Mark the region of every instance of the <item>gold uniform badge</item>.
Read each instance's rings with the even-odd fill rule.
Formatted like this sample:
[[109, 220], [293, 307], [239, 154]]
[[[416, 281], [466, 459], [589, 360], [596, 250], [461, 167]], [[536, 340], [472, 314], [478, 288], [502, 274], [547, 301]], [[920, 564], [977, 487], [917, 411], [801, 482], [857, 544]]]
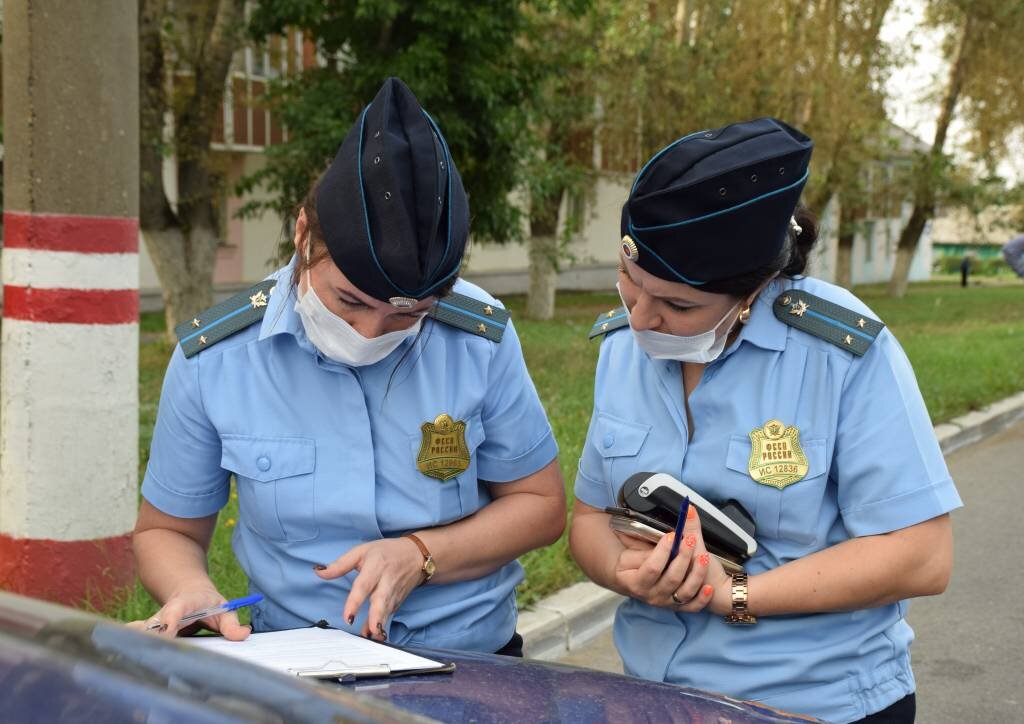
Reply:
[[418, 470], [423, 474], [445, 482], [469, 468], [470, 455], [465, 438], [466, 423], [462, 421], [455, 421], [447, 414], [441, 414], [431, 423], [421, 424], [422, 439], [416, 463]]
[[799, 441], [799, 429], [795, 426], [787, 426], [778, 420], [770, 420], [761, 427], [750, 432], [751, 450], [748, 466], [750, 475], [755, 482], [775, 487], [780, 490], [803, 479], [809, 471], [809, 463]]

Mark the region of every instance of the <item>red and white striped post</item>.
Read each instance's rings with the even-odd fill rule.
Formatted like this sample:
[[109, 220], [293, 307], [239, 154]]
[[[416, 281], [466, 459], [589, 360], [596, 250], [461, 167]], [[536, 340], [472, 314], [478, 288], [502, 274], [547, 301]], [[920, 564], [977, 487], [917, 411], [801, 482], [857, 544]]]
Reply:
[[138, 59], [136, 2], [129, 0], [66, 3], [59, 0], [8, 0], [4, 1], [5, 181], [2, 275], [4, 290], [0, 366], [0, 588], [74, 605], [89, 601], [102, 606], [114, 590], [131, 583], [134, 575], [130, 538], [137, 502], [138, 432]]

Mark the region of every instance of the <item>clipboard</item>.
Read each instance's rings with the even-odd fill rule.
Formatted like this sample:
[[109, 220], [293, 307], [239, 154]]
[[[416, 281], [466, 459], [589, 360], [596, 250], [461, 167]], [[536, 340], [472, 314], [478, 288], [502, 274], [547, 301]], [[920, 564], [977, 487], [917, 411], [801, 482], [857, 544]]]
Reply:
[[347, 682], [360, 679], [397, 677], [439, 673], [453, 673], [456, 664], [449, 661], [439, 661], [406, 651], [400, 647], [363, 638], [339, 629], [320, 627], [305, 628], [252, 634], [245, 641], [233, 642], [218, 636], [195, 637], [181, 641], [209, 651], [239, 659], [286, 674], [302, 678], [331, 679]]

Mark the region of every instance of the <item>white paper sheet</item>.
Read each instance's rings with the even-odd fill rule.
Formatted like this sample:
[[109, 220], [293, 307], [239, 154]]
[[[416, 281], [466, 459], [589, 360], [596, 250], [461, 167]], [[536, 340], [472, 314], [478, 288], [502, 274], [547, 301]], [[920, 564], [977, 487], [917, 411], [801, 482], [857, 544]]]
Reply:
[[298, 676], [388, 675], [389, 673], [442, 667], [440, 663], [339, 630], [312, 628], [252, 634], [244, 641], [235, 642], [219, 637], [205, 637], [183, 638], [178, 640], [216, 653], [241, 659], [257, 665]]

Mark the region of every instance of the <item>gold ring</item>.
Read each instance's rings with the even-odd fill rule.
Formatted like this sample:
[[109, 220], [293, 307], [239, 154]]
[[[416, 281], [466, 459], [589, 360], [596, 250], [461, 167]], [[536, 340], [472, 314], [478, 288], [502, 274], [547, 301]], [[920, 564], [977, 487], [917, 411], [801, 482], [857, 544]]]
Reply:
[[675, 604], [678, 605], [685, 605], [686, 602], [681, 600], [676, 596], [675, 592], [670, 593], [670, 597]]

